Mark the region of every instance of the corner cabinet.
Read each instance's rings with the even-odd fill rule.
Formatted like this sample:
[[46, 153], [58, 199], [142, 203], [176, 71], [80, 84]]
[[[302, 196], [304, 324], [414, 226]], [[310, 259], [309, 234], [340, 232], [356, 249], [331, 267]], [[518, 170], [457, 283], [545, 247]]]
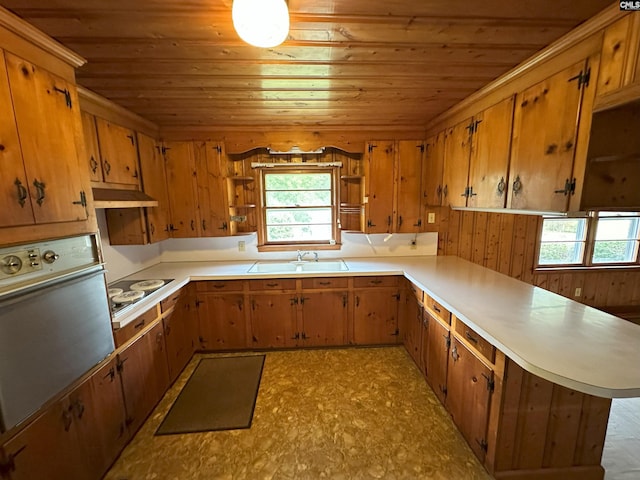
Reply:
[[[5, 182], [1, 196], [6, 202], [0, 214], [0, 226], [6, 227], [13, 226], [70, 222], [86, 222], [89, 218], [88, 198], [90, 198], [89, 179], [85, 170], [80, 164], [80, 150], [82, 146], [79, 106], [75, 85], [64, 79], [12, 53], [0, 51], [0, 55], [4, 56], [0, 81], [0, 95], [5, 105], [12, 105], [15, 117], [4, 115], [0, 125], [3, 136], [0, 158], [3, 162], [3, 175]], [[71, 230], [83, 231], [80, 223]]]

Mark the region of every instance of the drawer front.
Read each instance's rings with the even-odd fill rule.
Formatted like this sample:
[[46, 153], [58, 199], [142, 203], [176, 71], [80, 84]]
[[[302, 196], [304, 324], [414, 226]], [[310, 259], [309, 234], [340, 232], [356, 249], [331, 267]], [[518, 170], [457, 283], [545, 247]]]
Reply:
[[295, 290], [296, 286], [296, 279], [266, 279], [264, 280], [253, 280], [249, 282], [249, 289], [253, 291], [268, 290]]
[[475, 349], [475, 350], [492, 363], [495, 361], [495, 347], [462, 321], [456, 317], [455, 320], [455, 329], [456, 333]]
[[394, 287], [398, 285], [398, 276], [372, 276], [370, 277], [358, 277], [354, 278], [354, 287], [358, 288], [359, 287]]
[[424, 300], [424, 294], [422, 290], [412, 283], [408, 281], [408, 289], [415, 297], [420, 304], [423, 304]]
[[231, 280], [229, 281], [200, 281], [196, 283], [196, 290], [199, 292], [238, 292], [243, 290], [244, 284], [243, 280]]
[[116, 330], [115, 329], [114, 336], [116, 347], [119, 347], [135, 336], [147, 326], [157, 319], [158, 316], [157, 305], [156, 305], [123, 327]]
[[302, 280], [302, 287], [305, 289], [348, 289], [348, 277], [328, 277], [326, 278], [306, 278]]
[[441, 304], [425, 293], [424, 296], [424, 306], [435, 316], [436, 316], [445, 323], [451, 325], [451, 312]]
[[172, 295], [166, 298], [160, 302], [161, 308], [161, 312], [165, 312], [169, 310], [173, 307], [174, 307], [183, 292], [183, 289], [180, 289], [172, 294]]

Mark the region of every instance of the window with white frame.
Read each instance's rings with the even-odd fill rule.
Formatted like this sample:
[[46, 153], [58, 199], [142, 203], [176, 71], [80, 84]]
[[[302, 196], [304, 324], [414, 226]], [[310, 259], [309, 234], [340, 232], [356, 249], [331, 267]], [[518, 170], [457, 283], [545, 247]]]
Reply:
[[335, 243], [337, 226], [336, 225], [336, 168], [314, 168], [286, 169], [270, 168], [262, 170], [262, 214], [263, 224], [262, 235], [264, 244], [280, 245], [293, 244], [324, 244]]
[[640, 242], [640, 214], [636, 212], [593, 212], [588, 218], [545, 218], [543, 222], [538, 259], [538, 266], [542, 267], [557, 266], [583, 266], [588, 267], [595, 266], [638, 265], [638, 254]]

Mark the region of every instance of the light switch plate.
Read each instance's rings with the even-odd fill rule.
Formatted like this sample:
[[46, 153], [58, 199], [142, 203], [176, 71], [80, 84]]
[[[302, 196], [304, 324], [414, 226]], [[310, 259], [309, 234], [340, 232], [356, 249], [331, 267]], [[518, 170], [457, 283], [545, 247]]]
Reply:
[[428, 217], [427, 221], [430, 225], [431, 224], [435, 223], [435, 214], [434, 212], [430, 212], [429, 214], [428, 212]]

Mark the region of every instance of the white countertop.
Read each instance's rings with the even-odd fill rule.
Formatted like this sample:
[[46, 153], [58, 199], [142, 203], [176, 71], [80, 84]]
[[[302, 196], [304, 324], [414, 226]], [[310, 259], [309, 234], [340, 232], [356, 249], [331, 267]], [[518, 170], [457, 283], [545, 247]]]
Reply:
[[325, 273], [311, 272], [307, 273], [249, 274], [248, 270], [254, 262], [195, 262], [161, 263], [132, 275], [126, 279], [172, 278], [176, 279], [114, 318], [114, 326], [124, 326], [149, 307], [191, 281], [263, 278], [290, 278], [308, 276], [403, 275], [428, 293], [524, 369], [554, 383], [586, 393], [607, 398], [628, 397], [640, 397], [640, 326], [542, 289], [455, 257], [434, 256], [430, 257], [400, 257], [345, 259], [350, 271]]

